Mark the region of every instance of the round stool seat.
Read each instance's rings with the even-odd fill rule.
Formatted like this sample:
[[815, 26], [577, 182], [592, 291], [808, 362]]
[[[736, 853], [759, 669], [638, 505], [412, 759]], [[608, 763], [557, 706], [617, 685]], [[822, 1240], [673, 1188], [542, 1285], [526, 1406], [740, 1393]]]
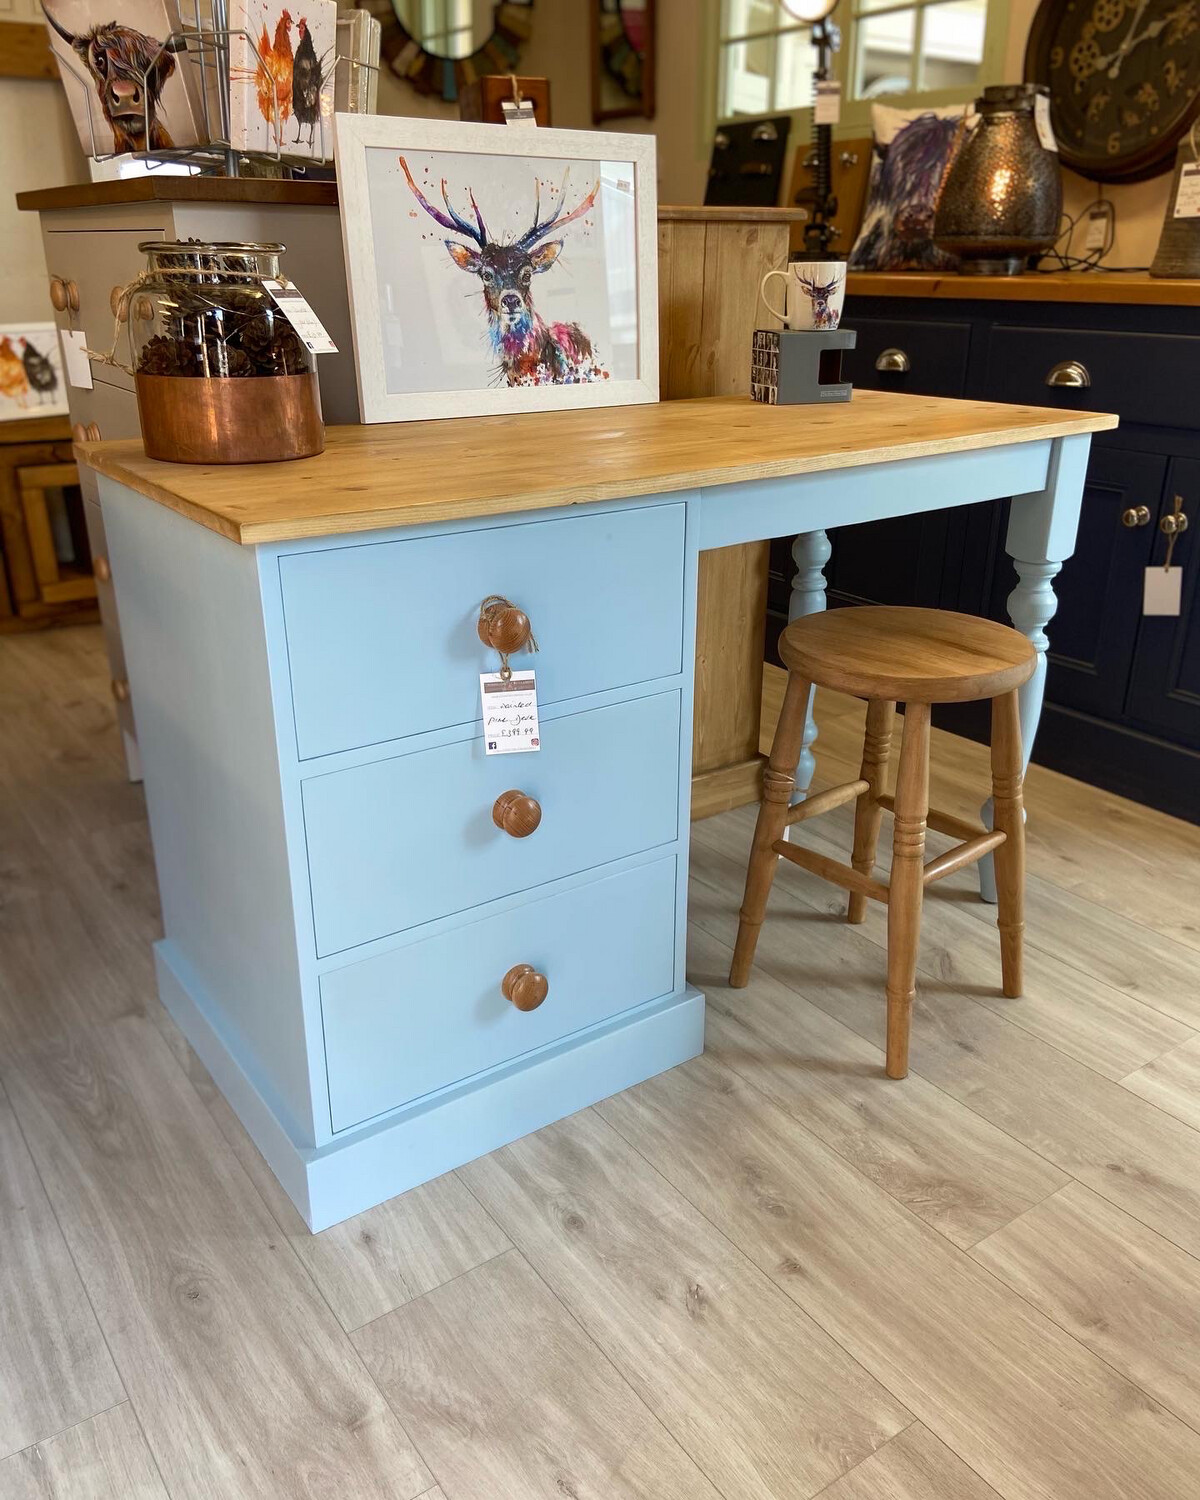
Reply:
[[1028, 639], [1012, 627], [983, 618], [943, 610], [884, 606], [857, 606], [810, 614], [790, 623], [779, 638], [779, 653], [787, 668], [813, 683], [861, 698], [926, 703], [962, 702], [993, 698], [1022, 686], [1034, 673], [1037, 654]]

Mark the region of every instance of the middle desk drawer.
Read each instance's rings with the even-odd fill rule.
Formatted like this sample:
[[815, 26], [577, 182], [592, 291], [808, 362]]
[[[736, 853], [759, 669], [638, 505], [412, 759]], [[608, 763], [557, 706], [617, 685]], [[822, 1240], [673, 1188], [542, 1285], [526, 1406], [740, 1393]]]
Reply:
[[502, 594], [527, 613], [541, 652], [513, 657], [514, 667], [535, 669], [541, 707], [675, 674], [682, 670], [685, 503], [671, 502], [522, 522], [438, 535], [284, 555], [279, 561], [298, 752], [302, 760], [471, 722], [480, 717], [479, 672], [499, 669], [499, 654], [480, 643], [477, 633], [480, 604], [487, 595]]
[[[322, 957], [674, 840], [678, 834], [681, 699], [676, 690], [542, 722], [540, 752], [487, 757], [480, 736], [305, 780], [302, 792], [316, 947]], [[495, 825], [492, 810], [497, 797], [514, 788], [539, 802], [542, 821], [531, 835], [517, 839]]]

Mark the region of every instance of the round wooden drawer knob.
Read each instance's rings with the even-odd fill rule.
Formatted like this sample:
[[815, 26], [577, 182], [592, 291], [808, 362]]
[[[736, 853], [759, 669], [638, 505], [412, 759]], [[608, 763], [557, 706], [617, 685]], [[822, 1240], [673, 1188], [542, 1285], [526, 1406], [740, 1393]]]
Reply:
[[481, 614], [478, 624], [478, 636], [483, 643], [504, 654], [513, 654], [522, 650], [528, 643], [532, 633], [528, 616], [521, 610], [513, 606], [488, 609]]
[[101, 441], [101, 429], [97, 423], [93, 422], [87, 425], [85, 432], [87, 441], [92, 442], [97, 442]]
[[102, 555], [95, 557], [93, 563], [94, 578], [103, 583], [111, 582], [111, 567], [106, 557]]
[[72, 435], [74, 442], [81, 443], [88, 441], [86, 429], [82, 423], [76, 422], [72, 428]]
[[122, 322], [127, 321], [129, 316], [129, 302], [122, 302], [124, 290], [122, 286], [118, 285], [113, 287], [110, 293], [110, 308], [114, 317]]
[[515, 789], [501, 794], [494, 803], [492, 814], [496, 826], [515, 838], [523, 838], [533, 833], [541, 822], [542, 810], [537, 800]]
[[120, 703], [126, 703], [130, 697], [130, 687], [127, 679], [121, 678], [113, 678], [111, 684], [111, 688], [114, 699]]
[[501, 987], [504, 995], [519, 1011], [531, 1011], [540, 1006], [548, 995], [548, 982], [545, 976], [535, 970], [528, 964], [518, 964], [510, 969], [503, 978]]
[[57, 312], [64, 312], [69, 307], [66, 286], [62, 278], [55, 276], [51, 276], [49, 282], [49, 294], [52, 305]]

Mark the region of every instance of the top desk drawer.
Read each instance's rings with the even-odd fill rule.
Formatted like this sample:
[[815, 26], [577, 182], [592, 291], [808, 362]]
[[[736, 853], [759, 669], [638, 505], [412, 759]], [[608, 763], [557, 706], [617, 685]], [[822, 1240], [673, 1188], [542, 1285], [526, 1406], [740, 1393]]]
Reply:
[[682, 668], [685, 504], [668, 504], [596, 512], [435, 536], [285, 555], [280, 567], [299, 758], [306, 759], [474, 721], [480, 714], [478, 673], [499, 669], [499, 659], [477, 637], [479, 605], [489, 594], [502, 594], [528, 613], [541, 653], [513, 658], [514, 665], [536, 669], [539, 703], [545, 705], [674, 674]]
[[905, 320], [855, 316], [850, 307], [843, 322], [858, 333], [856, 347], [845, 355], [845, 367], [854, 385], [866, 388], [914, 394], [959, 397], [964, 394], [971, 329], [965, 322]]
[[[1169, 334], [1132, 334], [1067, 329], [995, 328], [991, 332], [987, 398], [999, 401], [1116, 413], [1124, 420], [1160, 426], [1200, 426], [1200, 339]], [[1058, 366], [1073, 361], [1085, 367], [1091, 384], [1083, 387], [1047, 385], [1047, 377]]]

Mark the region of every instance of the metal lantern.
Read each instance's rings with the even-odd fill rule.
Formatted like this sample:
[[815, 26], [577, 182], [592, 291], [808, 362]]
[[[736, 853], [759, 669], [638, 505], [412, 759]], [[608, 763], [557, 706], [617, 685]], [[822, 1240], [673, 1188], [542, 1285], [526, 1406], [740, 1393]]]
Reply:
[[1043, 146], [1034, 120], [1037, 97], [1049, 95], [1046, 87], [1034, 84], [990, 86], [976, 102], [977, 119], [969, 127], [944, 183], [936, 212], [933, 241], [938, 248], [959, 258], [962, 274], [1020, 275], [1028, 257], [1050, 248], [1058, 236], [1062, 207], [1061, 177], [1057, 153]]

